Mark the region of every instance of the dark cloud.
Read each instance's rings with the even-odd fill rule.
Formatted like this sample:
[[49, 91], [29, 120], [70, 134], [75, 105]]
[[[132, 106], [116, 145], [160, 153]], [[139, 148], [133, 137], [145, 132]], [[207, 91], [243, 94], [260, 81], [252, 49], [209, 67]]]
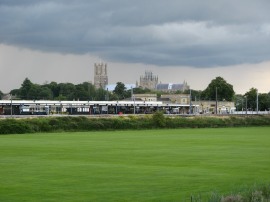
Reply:
[[101, 0], [97, 1], [79, 0], [75, 1], [69, 0], [0, 0], [0, 43], [24, 47], [44, 51], [50, 51], [64, 53], [73, 53], [77, 54], [88, 53], [103, 57], [107, 60], [122, 62], [143, 63], [161, 65], [184, 65], [200, 67], [209, 66], [220, 66], [245, 63], [256, 63], [270, 59], [270, 49], [268, 45], [270, 41], [270, 17], [269, 13], [270, 1], [266, 0], [240, 0], [236, 1], [228, 0], [208, 0], [202, 1], [192, 0], [188, 1], [176, 0], [138, 0], [133, 2], [124, 0]]

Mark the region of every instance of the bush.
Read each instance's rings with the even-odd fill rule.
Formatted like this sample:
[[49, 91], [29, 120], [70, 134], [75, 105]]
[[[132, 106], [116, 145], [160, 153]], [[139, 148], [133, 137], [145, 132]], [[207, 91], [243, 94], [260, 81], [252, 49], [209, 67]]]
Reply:
[[165, 116], [164, 116], [163, 112], [159, 111], [158, 111], [154, 113], [152, 117], [153, 122], [156, 127], [160, 127], [162, 128], [166, 126]]
[[44, 132], [67, 131], [82, 131], [105, 130], [141, 129], [164, 128], [211, 128], [224, 127], [269, 126], [270, 124], [270, 116], [248, 116], [212, 117], [195, 117], [165, 116], [160, 110], [152, 115], [140, 116], [125, 116], [106, 118], [94, 118], [82, 116], [45, 117], [21, 119], [0, 119], [0, 134], [16, 134], [27, 133]]
[[36, 132], [32, 130], [29, 124], [26, 123], [22, 120], [6, 119], [0, 122], [0, 134], [18, 134], [29, 133]]

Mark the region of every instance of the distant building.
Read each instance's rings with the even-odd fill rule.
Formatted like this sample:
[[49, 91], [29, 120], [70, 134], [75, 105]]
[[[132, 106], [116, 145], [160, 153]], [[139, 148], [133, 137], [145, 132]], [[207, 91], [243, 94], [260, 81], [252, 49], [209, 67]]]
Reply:
[[156, 89], [156, 87], [158, 83], [158, 77], [154, 75], [153, 75], [152, 71], [145, 71], [145, 75], [140, 77], [140, 82], [139, 86], [145, 89], [152, 89], [150, 90]]
[[157, 101], [157, 94], [133, 94], [133, 98], [136, 100], [143, 101]]
[[107, 64], [103, 63], [95, 63], [94, 66], [94, 86], [97, 88], [102, 88], [104, 89], [107, 84], [108, 86], [108, 81], [107, 68]]
[[161, 95], [160, 99], [158, 100], [161, 101], [168, 103], [173, 103], [177, 104], [188, 105], [190, 102], [190, 95], [188, 94], [163, 94], [165, 95]]
[[234, 113], [235, 109], [236, 110], [234, 102], [224, 101], [218, 101], [216, 106], [216, 101], [192, 101], [193, 106], [194, 105], [198, 105], [199, 107], [199, 113], [205, 114], [209, 113], [212, 114], [216, 113], [216, 109], [217, 107], [217, 114], [229, 114]]
[[168, 83], [160, 83], [156, 85], [156, 89], [159, 91], [168, 92], [174, 92], [178, 91], [183, 92], [190, 89], [190, 88], [186, 81], [184, 81], [183, 84], [179, 84], [178, 82], [178, 84]]

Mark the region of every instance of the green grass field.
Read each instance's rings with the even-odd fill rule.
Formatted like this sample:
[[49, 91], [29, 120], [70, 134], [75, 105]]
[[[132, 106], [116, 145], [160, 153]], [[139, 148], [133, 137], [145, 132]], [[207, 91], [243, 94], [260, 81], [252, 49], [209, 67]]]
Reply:
[[263, 182], [270, 183], [270, 127], [259, 127], [257, 128], [188, 129], [158, 130], [126, 131], [63, 133], [0, 136], [0, 201], [8, 202], [21, 201], [142, 201], [188, 201], [191, 194], [208, 195], [212, 190], [221, 193], [228, 193], [243, 186]]

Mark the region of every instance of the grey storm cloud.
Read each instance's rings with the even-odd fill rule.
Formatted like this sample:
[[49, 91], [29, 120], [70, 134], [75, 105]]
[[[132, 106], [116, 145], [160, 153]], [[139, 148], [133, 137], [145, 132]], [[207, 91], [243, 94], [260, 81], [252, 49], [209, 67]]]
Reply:
[[135, 1], [119, 0], [101, 0], [97, 1], [79, 0], [0, 0], [0, 43], [10, 45], [29, 48], [42, 51], [79, 54], [90, 53], [108, 60], [120, 62], [153, 64], [161, 66], [170, 65], [184, 65], [198, 67], [220, 66], [245, 63], [257, 63], [270, 59], [270, 17], [269, 13], [270, 5], [270, 0], [240, 0], [236, 1], [230, 0], [206, 0], [202, 1], [192, 0], [187, 1], [181, 0], [139, 0]]

